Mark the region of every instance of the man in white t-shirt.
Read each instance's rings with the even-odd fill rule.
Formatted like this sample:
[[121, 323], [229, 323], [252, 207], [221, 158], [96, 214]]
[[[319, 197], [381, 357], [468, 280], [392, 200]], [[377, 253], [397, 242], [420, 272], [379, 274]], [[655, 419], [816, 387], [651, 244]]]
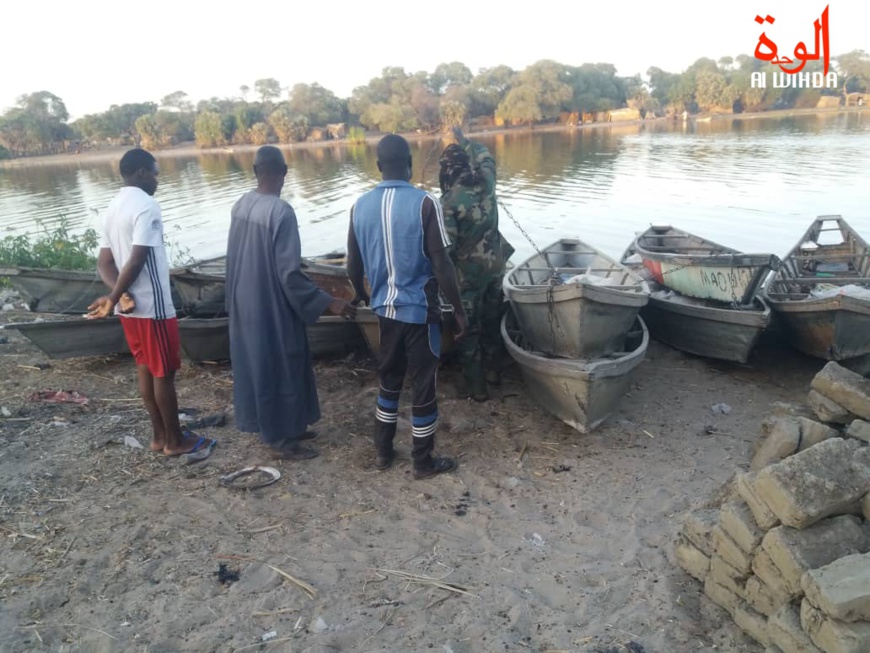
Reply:
[[217, 442], [181, 429], [173, 376], [180, 367], [180, 338], [175, 310], [172, 303], [168, 264], [164, 242], [161, 209], [153, 197], [156, 190], [158, 170], [155, 158], [147, 151], [137, 148], [125, 153], [120, 162], [120, 171], [125, 184], [108, 206], [103, 220], [98, 266], [102, 280], [112, 290], [109, 295], [101, 297], [89, 306], [88, 319], [101, 319], [114, 313], [120, 316], [126, 339], [137, 365], [139, 389], [152, 422], [153, 434], [151, 449], [172, 456], [196, 454], [191, 460], [205, 458]]

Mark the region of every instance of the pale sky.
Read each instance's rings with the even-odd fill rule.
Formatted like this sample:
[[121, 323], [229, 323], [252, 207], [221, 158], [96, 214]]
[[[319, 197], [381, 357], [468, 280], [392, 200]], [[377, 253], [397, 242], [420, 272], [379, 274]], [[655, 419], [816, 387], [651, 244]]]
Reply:
[[[213, 96], [237, 96], [242, 83], [252, 87], [257, 78], [274, 77], [287, 87], [299, 82], [317, 82], [344, 98], [388, 66], [403, 66], [407, 72], [432, 71], [439, 63], [458, 60], [473, 69], [506, 64], [518, 70], [542, 58], [572, 65], [601, 62], [615, 64], [619, 75], [643, 74], [652, 65], [678, 73], [701, 56], [752, 55], [762, 30], [789, 55], [800, 40], [814, 51], [814, 23], [826, 8], [825, 0], [732, 0], [723, 2], [640, 0], [534, 3], [503, 3], [439, 0], [429, 3], [387, 1], [362, 3], [291, 0], [245, 3], [168, 0], [132, 3], [101, 0], [44, 0], [40, 2], [5, 0], [1, 9], [3, 32], [0, 71], [0, 110], [9, 108], [22, 93], [46, 90], [62, 97], [73, 119], [126, 102], [155, 101], [176, 90], [186, 91], [194, 102]], [[831, 56], [869, 47], [870, 4], [865, 0], [828, 1]], [[753, 20], [757, 14], [774, 16], [776, 24], [761, 27]]]

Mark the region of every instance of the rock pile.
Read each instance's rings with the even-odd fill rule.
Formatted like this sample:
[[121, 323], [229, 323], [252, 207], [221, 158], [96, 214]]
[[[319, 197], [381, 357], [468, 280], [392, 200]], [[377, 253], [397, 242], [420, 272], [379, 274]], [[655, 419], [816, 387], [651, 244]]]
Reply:
[[773, 653], [869, 653], [870, 649], [870, 448], [870, 398], [870, 381], [832, 362], [814, 378], [808, 401], [819, 421], [800, 415], [777, 416], [765, 421], [748, 473], [738, 473], [719, 508], [699, 510], [685, 516], [675, 551], [678, 564], [704, 585], [704, 594], [730, 614], [739, 627]]

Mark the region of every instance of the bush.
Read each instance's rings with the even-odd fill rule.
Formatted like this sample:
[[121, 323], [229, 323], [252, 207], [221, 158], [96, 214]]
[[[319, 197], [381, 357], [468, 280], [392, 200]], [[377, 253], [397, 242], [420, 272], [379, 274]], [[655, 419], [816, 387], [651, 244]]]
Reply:
[[95, 270], [97, 261], [95, 252], [99, 244], [97, 233], [94, 229], [87, 229], [82, 234], [70, 235], [68, 218], [62, 215], [57, 224], [50, 228], [40, 223], [41, 232], [32, 239], [30, 235], [7, 235], [0, 242], [0, 267], [27, 267], [72, 270]]
[[348, 142], [355, 144], [360, 144], [365, 143], [366, 138], [365, 131], [362, 127], [358, 126], [353, 126], [349, 128], [348, 135]]

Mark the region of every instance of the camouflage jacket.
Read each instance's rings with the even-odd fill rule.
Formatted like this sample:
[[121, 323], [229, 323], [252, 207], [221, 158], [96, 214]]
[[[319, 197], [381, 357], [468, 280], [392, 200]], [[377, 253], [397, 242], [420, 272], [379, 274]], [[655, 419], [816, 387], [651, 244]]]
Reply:
[[496, 179], [495, 161], [486, 147], [464, 137], [459, 144], [469, 156], [471, 166], [475, 173], [473, 185], [456, 184], [442, 195], [441, 201], [446, 229], [452, 243], [451, 257], [461, 277], [487, 277], [504, 275], [506, 261], [502, 236], [499, 232], [497, 203], [495, 191]]

